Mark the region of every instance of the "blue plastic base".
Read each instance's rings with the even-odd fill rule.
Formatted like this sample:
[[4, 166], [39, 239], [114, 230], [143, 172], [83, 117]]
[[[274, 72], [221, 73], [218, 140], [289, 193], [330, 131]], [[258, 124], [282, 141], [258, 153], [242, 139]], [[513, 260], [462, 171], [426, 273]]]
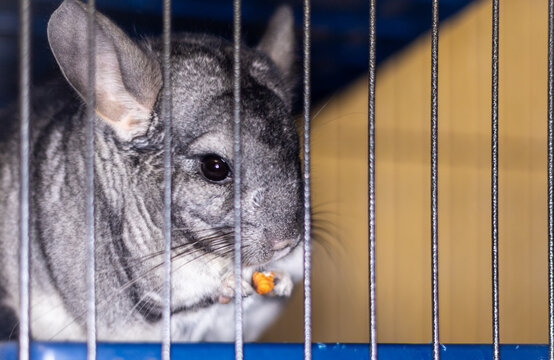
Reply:
[[[157, 344], [130, 344], [100, 343], [97, 350], [99, 360], [155, 360], [160, 359], [161, 346]], [[173, 344], [172, 349], [172, 359], [202, 360], [211, 359], [234, 359], [234, 344], [220, 344], [200, 343], [198, 344]], [[80, 343], [33, 342], [31, 348], [31, 360], [86, 360], [86, 344]], [[291, 343], [254, 343], [245, 345], [245, 359], [260, 359], [269, 360], [274, 359], [303, 360], [303, 344]], [[368, 360], [368, 344], [323, 344], [313, 344], [313, 360]], [[395, 360], [424, 360], [431, 359], [431, 345], [407, 344], [378, 344], [378, 359]], [[492, 358], [492, 345], [457, 345], [441, 345], [441, 360], [487, 360]], [[502, 360], [548, 359], [548, 345], [501, 345], [501, 352]], [[0, 360], [17, 360], [17, 343], [0, 343]]]

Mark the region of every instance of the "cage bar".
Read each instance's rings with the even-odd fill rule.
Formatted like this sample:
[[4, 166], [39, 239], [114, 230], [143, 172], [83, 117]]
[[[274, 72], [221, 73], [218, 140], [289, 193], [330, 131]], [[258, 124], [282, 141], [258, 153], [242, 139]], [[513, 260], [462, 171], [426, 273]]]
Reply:
[[554, 93], [553, 94], [554, 80], [553, 71], [554, 49], [554, 0], [549, 0], [548, 3], [548, 355], [550, 360], [554, 360], [554, 204], [553, 197], [554, 193], [553, 164], [553, 139], [552, 128]]
[[311, 123], [310, 118], [311, 80], [310, 56], [311, 44], [310, 42], [311, 30], [310, 18], [311, 8], [310, 0], [304, 0], [304, 37], [303, 41], [304, 51], [303, 57], [304, 63], [303, 79], [304, 89], [304, 130], [303, 166], [304, 174], [304, 356], [305, 360], [311, 360], [312, 354], [311, 299], [311, 205], [311, 171], [310, 166], [311, 158], [310, 135], [310, 127]]
[[86, 153], [85, 158], [86, 174], [85, 178], [86, 198], [86, 226], [87, 260], [86, 277], [87, 275], [87, 334], [86, 338], [87, 344], [87, 360], [95, 360], [97, 355], [96, 350], [97, 334], [96, 313], [95, 258], [95, 228], [94, 224], [95, 212], [94, 181], [94, 163], [95, 141], [94, 136], [95, 106], [95, 78], [96, 72], [95, 65], [95, 33], [94, 29], [95, 21], [95, 0], [88, 0], [87, 12], [88, 18], [87, 17], [88, 69], [87, 102], [86, 112], [87, 116], [86, 127]]
[[242, 162], [240, 109], [241, 101], [241, 91], [240, 87], [241, 71], [240, 53], [241, 47], [240, 41], [241, 37], [241, 0], [234, 0], [233, 5], [233, 9], [234, 31], [233, 35], [234, 45], [233, 93], [234, 99], [234, 107], [233, 111], [234, 121], [234, 140], [233, 144], [235, 177], [234, 175], [234, 226], [235, 230], [234, 257], [235, 297], [235, 360], [243, 360], [243, 318], [242, 295], [242, 256], [241, 252], [242, 246], [242, 233], [241, 224], [242, 220], [241, 197], [241, 188]]
[[432, 333], [433, 359], [436, 360], [440, 359], [439, 338], [439, 287], [438, 252], [438, 59], [439, 21], [439, 5], [438, 0], [433, 0], [432, 5], [432, 39], [431, 62], [431, 232], [432, 242], [431, 246], [432, 250]]
[[369, 248], [368, 252], [369, 258], [369, 320], [370, 342], [369, 356], [371, 360], [377, 360], [377, 341], [376, 318], [376, 259], [375, 255], [376, 243], [375, 223], [376, 225], [375, 208], [376, 203], [375, 196], [375, 94], [376, 79], [375, 75], [376, 41], [376, 0], [370, 0], [369, 19], [369, 68], [368, 91], [368, 152], [368, 169], [369, 195], [368, 193], [369, 207]]
[[29, 181], [30, 167], [29, 163], [30, 143], [29, 129], [30, 117], [30, 84], [31, 80], [30, 67], [31, 52], [30, 45], [30, 0], [20, 0], [19, 5], [19, 60], [20, 64], [19, 73], [19, 100], [20, 122], [20, 191], [19, 195], [20, 207], [19, 240], [20, 244], [19, 265], [19, 294], [20, 298], [19, 309], [19, 360], [28, 360], [30, 355], [30, 322], [29, 318], [30, 310], [30, 293], [29, 289], [30, 277], [29, 260], [30, 256], [29, 227], [30, 212]]
[[491, 190], [492, 250], [492, 329], [493, 351], [493, 359], [496, 360], [500, 359], [499, 344], [499, 292], [498, 269], [498, 75], [499, 71], [498, 67], [499, 51], [499, 0], [492, 0], [492, 128], [491, 151]]
[[163, 270], [164, 274], [163, 299], [162, 340], [162, 360], [170, 360], [171, 356], [171, 264], [172, 228], [171, 223], [172, 185], [172, 156], [171, 152], [172, 134], [171, 130], [172, 126], [172, 115], [171, 100], [172, 96], [171, 87], [170, 59], [171, 45], [171, 0], [164, 0], [163, 5], [163, 53], [162, 57], [163, 83], [163, 94], [161, 112], [164, 125], [164, 219], [163, 227], [164, 241], [164, 263]]

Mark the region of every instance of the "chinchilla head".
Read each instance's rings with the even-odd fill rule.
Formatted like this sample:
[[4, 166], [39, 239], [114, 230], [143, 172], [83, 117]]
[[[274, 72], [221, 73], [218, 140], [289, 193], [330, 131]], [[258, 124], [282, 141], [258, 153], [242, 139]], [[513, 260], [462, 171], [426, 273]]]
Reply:
[[[104, 214], [119, 218], [118, 224], [128, 251], [135, 257], [162, 249], [164, 141], [164, 126], [162, 116], [162, 39], [146, 39], [136, 43], [106, 17], [97, 13], [94, 23], [95, 61], [95, 97], [97, 150], [100, 154], [96, 159], [97, 192], [101, 192], [102, 200], [97, 200], [97, 207], [110, 205], [110, 211], [97, 210], [97, 218]], [[209, 35], [173, 34], [171, 45], [171, 101], [173, 174], [172, 185], [172, 210], [173, 242], [175, 248], [217, 255], [230, 260], [233, 255], [234, 196], [233, 181], [237, 175], [233, 149], [233, 66], [233, 43]], [[291, 112], [292, 67], [294, 62], [294, 37], [292, 12], [284, 6], [274, 15], [262, 40], [255, 49], [241, 47], [240, 88], [241, 145], [242, 151], [241, 174], [243, 261], [246, 265], [261, 265], [285, 255], [299, 242], [301, 230], [302, 191], [298, 136]], [[83, 100], [87, 98], [88, 74], [87, 10], [84, 4], [76, 0], [65, 0], [52, 16], [48, 26], [48, 38], [55, 57], [66, 79]], [[132, 244], [132, 237], [144, 239]]]

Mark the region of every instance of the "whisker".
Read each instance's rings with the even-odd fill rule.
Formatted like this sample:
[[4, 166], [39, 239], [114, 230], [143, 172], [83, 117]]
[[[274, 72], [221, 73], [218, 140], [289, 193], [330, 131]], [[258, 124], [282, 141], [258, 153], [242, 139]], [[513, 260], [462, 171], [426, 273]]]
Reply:
[[313, 204], [312, 205], [312, 210], [316, 209], [320, 209], [327, 206], [332, 205], [336, 205], [337, 203], [337, 201], [329, 200], [321, 202], [320, 202]]
[[312, 235], [312, 239], [314, 243], [319, 245], [325, 252], [329, 258], [334, 258], [335, 254], [332, 250], [332, 243], [320, 235], [313, 231]]
[[312, 119], [312, 121], [314, 121], [333, 99], [336, 95], [337, 94], [333, 94], [333, 95], [329, 97], [329, 98], [317, 111], [313, 116]]
[[319, 218], [315, 217], [317, 218], [313, 218], [312, 225], [315, 226], [323, 227], [324, 226], [328, 226], [333, 227], [336, 231], [339, 227], [339, 224], [338, 224], [335, 222], [328, 219], [323, 218]]
[[334, 229], [332, 230], [326, 227], [321, 225], [313, 224], [312, 226], [312, 230], [318, 230], [323, 233], [325, 233], [330, 236], [333, 237], [337, 237], [337, 233], [336, 229]]
[[[138, 281], [142, 279], [142, 277], [159, 268], [163, 266], [164, 262], [161, 262], [144, 272], [134, 279], [131, 280], [121, 286], [120, 288], [125, 289], [134, 284]], [[189, 250], [187, 247], [185, 250], [179, 253], [175, 254], [174, 253], [171, 257], [172, 260], [181, 255], [188, 254], [186, 253], [190, 254]], [[199, 249], [195, 249], [195, 251], [200, 251], [204, 253], [203, 251]], [[192, 246], [192, 244], [188, 244], [186, 245]], [[201, 241], [198, 241], [194, 243], [197, 243]]]
[[[136, 266], [137, 263], [141, 263], [155, 258], [162, 255], [166, 252], [164, 250], [160, 250], [143, 256], [137, 257], [127, 257], [127, 261], [131, 264], [123, 267], [119, 267], [119, 269], [127, 269]], [[179, 250], [183, 248], [192, 247], [197, 244], [201, 242], [214, 241], [224, 237], [232, 233], [224, 233], [226, 234], [221, 234], [210, 237], [201, 238], [191, 243], [185, 243], [176, 245], [172, 247], [172, 251]], [[110, 268], [108, 269], [100, 269], [96, 272], [102, 274], [111, 272], [115, 270]]]
[[[136, 277], [128, 281], [122, 285], [110, 296], [97, 303], [97, 309], [105, 305], [130, 287], [164, 265], [164, 262], [162, 261], [143, 272]], [[172, 255], [172, 260], [184, 255], [189, 254], [200, 253], [196, 256], [182, 265], [181, 267], [186, 265], [206, 255], [204, 251], [200, 249], [190, 248], [192, 245], [212, 238], [203, 238], [191, 243], [187, 243], [177, 246], [178, 250], [183, 247], [186, 249], [178, 253]], [[88, 312], [85, 310], [65, 325], [49, 339], [54, 340], [56, 336], [57, 336], [74, 323], [82, 319]], [[232, 233], [227, 233], [212, 237], [218, 241], [222, 241]]]
[[[129, 311], [128, 313], [122, 321], [122, 323], [118, 326], [125, 325], [129, 322], [131, 315], [136, 311], [140, 312], [147, 304], [147, 302], [143, 302], [143, 300], [147, 298], [149, 296], [149, 292], [146, 292], [136, 303]], [[159, 289], [154, 290], [155, 293], [159, 292], [159, 291], [163, 285], [159, 287], [157, 288]], [[139, 307], [140, 304], [140, 309]]]
[[321, 128], [331, 124], [346, 117], [351, 117], [354, 115], [368, 115], [360, 111], [352, 111], [354, 112], [345, 113], [334, 117], [323, 122], [318, 122], [317, 124], [317, 128]]

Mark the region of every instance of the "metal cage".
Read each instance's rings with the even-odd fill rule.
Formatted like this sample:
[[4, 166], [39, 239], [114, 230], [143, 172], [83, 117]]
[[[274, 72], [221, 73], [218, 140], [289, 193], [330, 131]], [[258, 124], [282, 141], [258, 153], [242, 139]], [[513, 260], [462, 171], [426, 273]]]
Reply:
[[[311, 119], [310, 46], [310, 0], [304, 0], [303, 51], [303, 110], [304, 214], [304, 344], [243, 344], [242, 301], [240, 296], [235, 298], [235, 344], [194, 344], [172, 345], [170, 332], [171, 218], [171, 120], [169, 59], [171, 31], [171, 0], [163, 0], [163, 39], [164, 43], [163, 72], [164, 85], [163, 90], [162, 118], [165, 125], [165, 160], [164, 225], [165, 253], [164, 263], [165, 281], [162, 344], [96, 344], [94, 264], [94, 172], [93, 163], [94, 143], [92, 133], [94, 94], [91, 89], [88, 94], [88, 118], [87, 201], [88, 297], [87, 344], [70, 344], [31, 342], [29, 328], [29, 157], [30, 77], [30, 0], [20, 0], [19, 98], [21, 125], [21, 159], [20, 230], [21, 236], [19, 342], [0, 345], [0, 358], [82, 359], [126, 358], [133, 359], [177, 359], [234, 358], [238, 360], [245, 358], [344, 359], [489, 359], [533, 359], [554, 358], [554, 239], [553, 110], [554, 0], [549, 0], [548, 84], [548, 175], [549, 345], [499, 345], [498, 234], [498, 136], [499, 118], [498, 114], [499, 0], [492, 0], [493, 7], [492, 52], [492, 103], [491, 216], [492, 225], [491, 244], [493, 257], [492, 262], [492, 345], [444, 345], [440, 343], [438, 300], [438, 225], [438, 73], [439, 0], [432, 0], [431, 107], [431, 226], [432, 260], [430, 267], [432, 278], [432, 343], [423, 345], [377, 344], [376, 299], [376, 261], [375, 250], [380, 241], [376, 239], [375, 144], [375, 120], [376, 72], [376, 0], [369, 0], [369, 76], [368, 80], [369, 138], [368, 190], [369, 204], [369, 269], [368, 273], [370, 306], [370, 342], [366, 344], [312, 344], [311, 326], [311, 220], [310, 123]], [[241, 162], [240, 103], [241, 95], [240, 80], [241, 0], [234, 0], [234, 111], [234, 155], [236, 167], [240, 170]], [[240, 198], [241, 180], [239, 175], [234, 182], [235, 260], [236, 285], [241, 283], [241, 203]], [[88, 0], [89, 25], [88, 30], [89, 49], [94, 49], [93, 18], [95, 11], [95, 0]], [[94, 53], [89, 51], [89, 89], [94, 88]]]

